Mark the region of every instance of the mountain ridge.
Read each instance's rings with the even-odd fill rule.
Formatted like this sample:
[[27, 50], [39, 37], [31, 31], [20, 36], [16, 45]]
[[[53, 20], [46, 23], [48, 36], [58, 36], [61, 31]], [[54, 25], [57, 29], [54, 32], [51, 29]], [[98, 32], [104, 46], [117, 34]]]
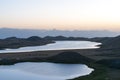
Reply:
[[12, 36], [20, 38], [26, 38], [32, 36], [39, 36], [40, 37], [51, 36], [55, 37], [53, 36], [58, 36], [62, 35], [60, 36], [71, 37], [84, 37], [88, 38], [99, 37], [114, 37], [120, 34], [120, 32], [115, 32], [104, 30], [98, 30], [100, 31], [96, 30], [88, 30], [90, 31], [86, 30], [72, 30], [74, 31], [66, 30], [53, 30], [55, 29], [51, 30], [38, 30], [32, 29], [34, 30], [30, 29], [20, 29], [6, 28], [0, 28], [0, 39], [3, 39], [9, 37], [14, 37]]

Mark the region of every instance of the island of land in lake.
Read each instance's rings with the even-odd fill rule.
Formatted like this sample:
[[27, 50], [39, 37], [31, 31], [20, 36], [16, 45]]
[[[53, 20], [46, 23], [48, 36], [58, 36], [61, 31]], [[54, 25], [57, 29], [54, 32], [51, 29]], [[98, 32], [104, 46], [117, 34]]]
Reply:
[[[90, 41], [101, 42], [102, 44], [97, 46], [100, 46], [100, 48], [94, 49], [82, 49], [64, 50], [59, 50], [41, 51], [28, 52], [4, 53], [0, 53], [0, 64], [3, 65], [9, 65], [14, 64], [20, 62], [47, 62], [64, 63], [82, 63], [87, 65], [95, 69], [95, 71], [91, 74], [87, 76], [80, 77], [73, 80], [120, 80], [120, 44], [120, 36], [115, 37], [111, 37], [95, 38], [90, 38], [68, 37], [58, 36], [57, 38], [55, 37], [45, 37], [41, 39], [42, 38], [36, 37], [32, 37], [25, 39], [13, 38], [9, 38], [1, 40], [0, 39], [1, 47], [1, 49], [12, 48], [16, 48], [28, 46], [33, 46], [44, 45], [47, 44], [52, 43], [56, 40], [85, 40]], [[25, 42], [27, 44], [22, 45], [19, 45], [20, 44]], [[42, 42], [42, 44], [35, 44], [39, 42]], [[43, 45], [43, 42], [42, 41], [45, 41]], [[14, 47], [11, 46], [14, 44]], [[4, 46], [2, 46], [3, 43]], [[7, 41], [8, 43], [5, 42]], [[17, 46], [18, 44], [19, 46]], [[41, 40], [38, 40], [39, 39]], [[11, 44], [8, 44], [9, 43]]]

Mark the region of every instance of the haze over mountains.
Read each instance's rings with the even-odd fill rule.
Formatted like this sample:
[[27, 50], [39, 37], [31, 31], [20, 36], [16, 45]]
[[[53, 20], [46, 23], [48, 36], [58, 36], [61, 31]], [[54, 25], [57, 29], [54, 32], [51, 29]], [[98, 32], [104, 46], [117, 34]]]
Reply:
[[59, 36], [59, 35], [67, 37], [86, 37], [90, 38], [95, 37], [112, 37], [116, 36], [120, 34], [120, 32], [115, 32], [103, 30], [100, 31], [99, 29], [99, 31], [95, 30], [86, 31], [84, 30], [75, 30], [71, 31], [67, 30], [53, 30], [55, 29], [51, 30], [39, 30], [25, 29], [17, 29], [5, 28], [1, 28], [0, 31], [0, 39], [6, 38], [9, 37], [13, 37], [14, 36], [15, 37], [24, 38], [32, 36], [37, 36], [41, 37], [50, 36]]

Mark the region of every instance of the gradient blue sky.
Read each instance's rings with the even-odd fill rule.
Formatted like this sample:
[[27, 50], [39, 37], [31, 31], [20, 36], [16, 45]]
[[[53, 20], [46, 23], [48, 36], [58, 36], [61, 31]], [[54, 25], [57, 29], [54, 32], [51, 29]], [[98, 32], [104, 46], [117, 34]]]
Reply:
[[120, 9], [119, 11], [120, 5], [120, 0], [0, 0], [0, 28], [4, 27], [13, 28], [19, 28], [38, 29], [52, 29], [71, 30], [76, 30], [74, 29], [81, 30], [111, 30], [120, 31]]

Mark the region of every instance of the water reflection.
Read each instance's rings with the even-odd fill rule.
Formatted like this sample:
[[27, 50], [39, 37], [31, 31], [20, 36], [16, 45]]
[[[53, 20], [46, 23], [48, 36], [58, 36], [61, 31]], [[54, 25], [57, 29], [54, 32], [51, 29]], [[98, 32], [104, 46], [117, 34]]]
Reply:
[[99, 45], [100, 43], [93, 42], [87, 41], [56, 41], [56, 43], [49, 44], [42, 46], [37, 46], [27, 47], [23, 47], [16, 49], [12, 49], [0, 50], [0, 53], [8, 53], [23, 52], [38, 51], [53, 50], [58, 50], [73, 49], [83, 49], [96, 48], [100, 48], [95, 45]]
[[70, 79], [81, 76], [85, 75], [89, 75], [93, 70], [94, 69], [90, 68], [87, 66], [83, 64], [62, 64], [52, 63], [42, 62], [38, 63], [32, 62], [25, 62], [23, 63], [18, 63], [14, 65], [6, 66], [0, 66], [0, 80], [61, 80]]

